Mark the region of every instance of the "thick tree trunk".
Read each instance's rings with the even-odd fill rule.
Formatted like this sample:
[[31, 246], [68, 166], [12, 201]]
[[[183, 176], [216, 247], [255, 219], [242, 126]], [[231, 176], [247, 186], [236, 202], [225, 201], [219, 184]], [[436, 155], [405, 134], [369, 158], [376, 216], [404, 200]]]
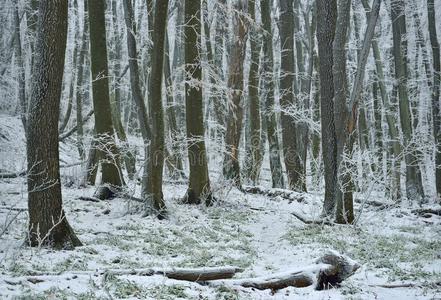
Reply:
[[323, 214], [327, 216], [332, 216], [335, 206], [335, 188], [337, 185], [337, 149], [335, 132], [334, 113], [334, 106], [333, 97], [334, 99], [333, 68], [333, 60], [332, 45], [335, 33], [337, 14], [337, 9], [336, 0], [317, 0], [316, 4], [317, 10], [317, 34], [319, 61], [320, 85], [321, 130], [322, 153], [324, 162], [325, 192]]
[[230, 56], [230, 63], [228, 85], [229, 91], [227, 129], [225, 139], [226, 150], [223, 165], [223, 174], [226, 179], [233, 180], [236, 186], [241, 187], [239, 156], [239, 143], [242, 130], [243, 110], [243, 105], [244, 75], [244, 66], [246, 51], [247, 27], [246, 20], [244, 16], [247, 10], [247, 3], [242, 1], [236, 1], [234, 7], [235, 10], [233, 18], [234, 42]]
[[38, 33], [36, 47], [36, 63], [33, 87], [32, 86], [31, 106], [28, 123], [27, 143], [28, 181], [29, 241], [31, 246], [47, 245], [57, 248], [69, 248], [82, 245], [74, 233], [67, 220], [62, 207], [62, 199], [59, 166], [58, 133], [58, 124], [62, 79], [67, 33], [67, 1], [42, 1], [39, 6]]
[[186, 113], [186, 124], [188, 144], [188, 155], [190, 168], [189, 185], [185, 198], [186, 202], [192, 204], [199, 204], [203, 198], [207, 204], [211, 204], [212, 199], [204, 137], [203, 107], [202, 98], [202, 86], [199, 85], [202, 81], [201, 58], [199, 50], [201, 35], [201, 5], [199, 1], [187, 0], [185, 2], [185, 65], [186, 77], [185, 91]]
[[[411, 141], [413, 132], [411, 114], [407, 86], [408, 73], [407, 66], [407, 41], [403, 40], [403, 35], [406, 35], [406, 22], [404, 12], [404, 0], [391, 0], [391, 11], [393, 38], [393, 51], [395, 70], [399, 99], [400, 121], [406, 146], [413, 146]], [[408, 200], [415, 200], [420, 203], [424, 198], [421, 175], [419, 167], [419, 161], [412, 149], [408, 149], [404, 154], [406, 166], [406, 192]]]
[[273, 66], [274, 62], [273, 53], [273, 48], [271, 18], [271, 14], [270, 1], [266, 0], [261, 0], [261, 12], [263, 27], [264, 31], [265, 31], [263, 40], [264, 55], [265, 59], [263, 63], [265, 82], [265, 114], [269, 149], [269, 156], [273, 187], [278, 188], [285, 188], [281, 159], [281, 153], [280, 149], [275, 110], [274, 89], [274, 81]]
[[437, 36], [436, 28], [434, 0], [427, 0], [428, 17], [429, 33], [432, 51], [433, 63], [432, 107], [433, 125], [433, 129], [435, 140], [437, 144], [435, 158], [436, 168], [436, 189], [438, 196], [441, 194], [441, 126], [440, 103], [441, 68], [440, 65], [440, 48]]
[[155, 29], [153, 33], [152, 70], [150, 80], [150, 97], [149, 101], [152, 120], [152, 137], [148, 164], [147, 187], [147, 196], [152, 203], [154, 208], [163, 216], [166, 212], [166, 208], [163, 197], [162, 187], [164, 163], [164, 149], [165, 145], [164, 134], [164, 117], [162, 101], [162, 84], [163, 72], [164, 50], [164, 42], [166, 34], [168, 7], [168, 0], [164, 0], [156, 2], [154, 23]]
[[338, 0], [337, 22], [333, 45], [333, 71], [334, 93], [334, 111], [335, 133], [337, 144], [337, 186], [335, 187], [336, 223], [352, 223], [353, 219], [352, 198], [352, 186], [351, 175], [347, 172], [352, 171], [345, 168], [343, 157], [345, 150], [352, 150], [344, 147], [352, 143], [347, 143], [349, 139], [354, 138], [350, 134], [347, 129], [350, 119], [350, 113], [347, 104], [347, 99], [349, 94], [348, 89], [346, 66], [346, 58], [347, 34], [350, 21], [350, 9], [351, 5], [350, 0]]
[[102, 185], [95, 194], [96, 198], [105, 199], [111, 198], [114, 195], [106, 185], [110, 185], [116, 187], [121, 187], [124, 183], [120, 168], [117, 148], [114, 139], [114, 130], [111, 115], [111, 109], [109, 95], [108, 70], [105, 22], [105, 4], [103, 0], [88, 1], [89, 16], [90, 38], [91, 66], [92, 80], [93, 103], [95, 116], [95, 128], [98, 141], [100, 163], [101, 163]]
[[289, 189], [300, 191], [306, 190], [306, 180], [304, 166], [302, 159], [303, 155], [300, 151], [301, 146], [297, 146], [297, 128], [295, 120], [288, 112], [295, 106], [296, 99], [303, 99], [294, 94], [294, 89], [295, 74], [294, 65], [295, 61], [294, 54], [294, 9], [292, 0], [280, 0], [280, 10], [279, 26], [281, 42], [281, 67], [280, 90], [281, 97], [280, 102], [282, 110], [281, 115], [283, 151]]

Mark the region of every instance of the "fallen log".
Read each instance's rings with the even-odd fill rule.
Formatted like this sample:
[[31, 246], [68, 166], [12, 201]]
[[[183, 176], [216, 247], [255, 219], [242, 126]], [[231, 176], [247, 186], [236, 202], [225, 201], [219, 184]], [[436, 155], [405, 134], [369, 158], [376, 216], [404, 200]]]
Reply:
[[303, 194], [293, 191], [284, 189], [280, 189], [272, 188], [274, 189], [269, 189], [259, 186], [242, 186], [242, 191], [246, 193], [257, 194], [263, 195], [271, 197], [280, 197], [286, 199], [290, 201], [290, 203], [293, 201], [302, 202], [305, 200]]
[[423, 208], [419, 208], [421, 209], [414, 209], [410, 211], [415, 214], [420, 216], [424, 216], [426, 214], [432, 214], [434, 215], [441, 216], [441, 209]]
[[17, 172], [12, 172], [0, 173], [0, 179], [5, 179], [16, 178], [26, 176], [26, 171], [21, 171]]
[[360, 268], [359, 264], [347, 257], [339, 254], [333, 251], [329, 251], [324, 256], [317, 260], [315, 265], [310, 266], [300, 270], [275, 274], [269, 276], [254, 278], [226, 280], [221, 280], [204, 283], [209, 286], [239, 286], [247, 288], [253, 288], [261, 290], [269, 289], [276, 291], [288, 287], [293, 287], [300, 288], [314, 285], [317, 290], [321, 290], [339, 286], [339, 284], [352, 275]]
[[199, 268], [190, 269], [182, 268], [176, 268], [164, 269], [158, 268], [136, 269], [109, 269], [94, 271], [83, 271], [57, 272], [47, 273], [34, 271], [28, 276], [20, 277], [16, 277], [12, 279], [6, 279], [10, 285], [15, 283], [13, 282], [20, 282], [24, 280], [38, 282], [42, 282], [50, 279], [55, 276], [68, 276], [76, 277], [80, 275], [85, 275], [89, 276], [93, 275], [98, 276], [107, 276], [111, 275], [118, 276], [128, 275], [141, 276], [147, 276], [160, 275], [171, 279], [194, 282], [202, 282], [221, 279], [231, 279], [236, 273], [244, 271], [238, 267], [225, 266], [227, 267]]
[[312, 224], [317, 225], [329, 225], [331, 226], [336, 224], [328, 220], [324, 219], [311, 220], [306, 218], [295, 212], [291, 212], [291, 214], [304, 223], [310, 225]]
[[126, 275], [145, 276], [161, 275], [170, 279], [194, 282], [211, 287], [228, 286], [240, 286], [246, 288], [253, 288], [261, 290], [269, 289], [276, 291], [288, 287], [294, 287], [299, 288], [313, 286], [318, 290], [327, 289], [340, 286], [338, 285], [352, 275], [360, 268], [359, 264], [345, 256], [333, 251], [329, 251], [317, 260], [315, 264], [302, 269], [255, 278], [236, 279], [232, 279], [236, 273], [244, 271], [240, 268], [236, 267], [226, 267], [206, 268], [186, 269], [182, 268], [160, 269], [153, 268], [145, 269], [110, 269], [95, 271], [76, 271], [52, 273], [32, 272], [30, 276], [25, 276], [8, 279], [3, 279], [9, 284], [14, 284], [26, 280], [32, 282], [42, 282], [50, 279], [54, 276], [67, 276], [73, 279], [78, 277], [78, 275], [95, 276], [107, 276], [111, 275], [118, 276]]

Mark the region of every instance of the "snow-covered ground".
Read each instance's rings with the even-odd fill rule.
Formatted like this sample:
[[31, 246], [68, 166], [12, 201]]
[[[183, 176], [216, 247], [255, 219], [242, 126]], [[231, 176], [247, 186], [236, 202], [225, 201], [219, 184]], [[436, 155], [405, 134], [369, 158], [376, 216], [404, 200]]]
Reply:
[[[0, 298], [53, 299], [265, 299], [441, 299], [441, 217], [433, 215], [425, 218], [413, 214], [408, 203], [383, 209], [372, 205], [357, 206], [358, 223], [354, 226], [306, 225], [292, 214], [294, 212], [312, 220], [320, 214], [322, 194], [318, 193], [300, 195], [301, 201], [244, 193], [213, 177], [213, 186], [219, 202], [211, 207], [187, 205], [179, 202], [186, 190], [186, 184], [169, 184], [164, 185], [164, 194], [169, 212], [169, 219], [159, 220], [151, 216], [142, 217], [143, 207], [138, 203], [118, 198], [97, 203], [79, 200], [79, 196], [92, 196], [94, 187], [80, 188], [77, 184], [81, 172], [79, 166], [62, 169], [63, 195], [64, 207], [69, 221], [84, 245], [73, 250], [56, 251], [43, 248], [30, 248], [24, 245], [27, 213], [18, 209], [27, 207], [26, 183], [24, 178], [0, 179], [0, 282]], [[149, 276], [124, 275], [120, 276], [102, 276], [98, 271], [108, 269], [130, 269], [137, 268], [236, 266], [244, 269], [236, 278], [254, 277], [303, 268], [313, 263], [326, 249], [333, 249], [352, 258], [363, 266], [338, 289], [317, 291], [312, 287], [283, 289], [275, 293], [236, 287], [211, 287], [188, 282], [169, 279], [159, 275]], [[25, 151], [23, 133], [18, 119], [0, 115], [0, 170], [21, 171], [25, 166]], [[62, 165], [78, 161], [75, 144], [69, 143], [60, 145]], [[412, 283], [413, 287], [383, 288], [378, 284]], [[137, 193], [140, 187], [131, 182], [128, 189]], [[369, 200], [384, 201], [373, 194]], [[362, 200], [364, 195], [356, 195]]]

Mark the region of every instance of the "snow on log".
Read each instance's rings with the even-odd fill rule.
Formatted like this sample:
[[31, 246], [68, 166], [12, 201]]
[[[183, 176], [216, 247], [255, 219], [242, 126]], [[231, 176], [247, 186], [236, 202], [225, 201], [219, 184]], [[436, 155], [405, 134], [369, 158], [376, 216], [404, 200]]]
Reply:
[[304, 268], [304, 269], [287, 272], [279, 273], [268, 276], [253, 278], [226, 280], [222, 280], [204, 283], [210, 286], [217, 286], [228, 285], [239, 286], [247, 288], [255, 288], [261, 290], [270, 289], [274, 291], [289, 287], [293, 287], [300, 288], [314, 285], [317, 290], [326, 289], [336, 287], [343, 281], [356, 272], [361, 266], [351, 259], [334, 251], [329, 251], [316, 261], [316, 264]]
[[246, 193], [257, 194], [273, 197], [277, 197], [278, 196], [282, 198], [287, 199], [291, 201], [303, 202], [305, 200], [303, 195], [300, 193], [289, 190], [284, 189], [274, 188], [270, 189], [258, 186], [243, 186], [242, 191]]

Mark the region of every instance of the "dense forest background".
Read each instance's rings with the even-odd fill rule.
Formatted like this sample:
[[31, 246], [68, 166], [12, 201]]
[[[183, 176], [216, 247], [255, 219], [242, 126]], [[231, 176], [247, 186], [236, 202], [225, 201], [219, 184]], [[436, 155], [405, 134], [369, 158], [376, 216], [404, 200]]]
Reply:
[[[207, 283], [199, 293], [205, 297], [268, 297], [257, 290], [288, 288], [286, 298], [301, 285], [320, 288], [341, 283], [359, 269], [383, 280], [369, 280], [363, 284], [359, 270], [340, 292], [330, 292], [329, 297], [339, 297], [347, 292], [361, 297], [385, 292], [381, 289], [398, 288], [401, 297], [424, 297], [439, 290], [441, 244], [439, 238], [441, 179], [440, 47], [441, 9], [439, 0], [185, 0], [72, 0], [66, 1], [4, 0], [0, 8], [0, 181], [2, 260], [6, 287], [22, 286], [3, 295], [48, 295], [48, 289], [29, 288], [20, 280], [57, 274], [96, 269], [111, 269], [116, 290], [103, 284], [101, 297], [173, 297], [190, 298], [199, 285], [188, 285], [178, 290], [173, 280], [199, 281], [207, 276], [206, 280], [230, 278], [242, 268], [251, 281], [241, 280], [223, 284]], [[310, 253], [317, 257], [322, 247], [339, 251], [320, 256], [327, 269], [316, 269], [296, 283], [279, 286], [285, 275], [257, 280], [268, 270], [286, 271], [280, 257], [292, 256], [293, 247], [316, 249]], [[138, 284], [132, 293], [119, 276], [140, 276], [164, 274], [171, 289], [145, 292]], [[82, 264], [64, 262], [66, 269], [50, 265], [52, 249], [71, 249]], [[135, 257], [145, 254], [159, 264], [126, 262], [115, 268], [110, 250], [118, 252], [119, 262], [129, 248]], [[327, 276], [337, 260], [349, 266], [334, 283]], [[140, 250], [136, 245], [141, 233], [152, 236], [145, 243], [156, 249]], [[43, 265], [35, 267], [26, 258], [30, 252], [40, 257]], [[95, 257], [83, 257], [77, 251], [92, 255], [101, 253], [106, 261], [98, 264]], [[222, 250], [216, 244], [237, 239], [238, 244]], [[123, 235], [133, 236], [133, 244], [121, 247]], [[134, 267], [164, 267], [148, 271], [128, 272]], [[167, 267], [191, 268], [172, 276]], [[299, 254], [288, 259], [292, 265], [306, 258]], [[90, 236], [105, 231], [111, 236], [102, 240]], [[78, 284], [78, 292], [67, 296], [75, 298], [89, 285]], [[326, 297], [309, 289], [303, 297]], [[265, 244], [284, 244], [277, 251]], [[165, 246], [173, 239], [180, 242], [172, 247]], [[214, 246], [217, 251], [202, 259]], [[233, 235], [236, 225], [241, 237]], [[66, 293], [52, 288], [49, 293]], [[215, 267], [202, 271], [195, 267]], [[422, 289], [409, 295], [411, 288]], [[100, 249], [103, 244], [113, 249]]]

